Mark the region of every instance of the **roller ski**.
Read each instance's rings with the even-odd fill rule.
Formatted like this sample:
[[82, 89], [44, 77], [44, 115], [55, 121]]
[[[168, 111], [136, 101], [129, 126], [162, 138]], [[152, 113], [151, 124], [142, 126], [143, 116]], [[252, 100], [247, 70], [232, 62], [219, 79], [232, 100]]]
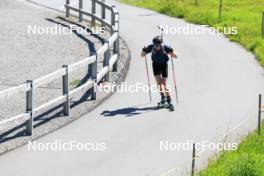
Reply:
[[171, 99], [169, 98], [165, 99], [167, 98], [163, 97], [162, 98], [161, 102], [158, 103], [157, 109], [161, 109], [165, 108], [171, 110], [169, 111], [174, 111], [174, 107], [171, 103]]

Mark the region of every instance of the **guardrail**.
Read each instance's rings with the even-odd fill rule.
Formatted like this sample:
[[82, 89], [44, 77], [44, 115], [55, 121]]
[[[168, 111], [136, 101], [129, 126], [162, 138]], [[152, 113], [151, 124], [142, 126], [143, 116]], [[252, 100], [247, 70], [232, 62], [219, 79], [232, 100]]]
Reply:
[[[83, 0], [79, 0], [79, 8], [74, 7], [70, 5], [70, 0], [66, 0], [65, 9], [66, 7], [66, 17], [70, 17], [71, 10], [79, 13], [79, 22], [83, 22], [83, 17], [84, 15], [92, 17], [92, 25], [96, 25], [96, 21], [100, 22], [102, 26], [105, 26], [109, 28], [111, 32], [111, 37], [105, 42], [103, 46], [90, 56], [84, 59], [70, 65], [63, 65], [62, 68], [55, 71], [38, 79], [34, 80], [28, 80], [26, 84], [7, 89], [0, 92], [0, 99], [7, 98], [16, 94], [22, 92], [26, 93], [26, 112], [10, 118], [0, 122], [0, 126], [18, 119], [23, 119], [26, 125], [26, 135], [33, 135], [33, 125], [34, 117], [49, 109], [58, 105], [63, 104], [63, 112], [65, 116], [70, 116], [70, 98], [74, 96], [77, 93], [84, 90], [91, 90], [91, 99], [95, 101], [96, 97], [95, 84], [99, 83], [103, 78], [105, 81], [109, 81], [109, 71], [117, 71], [117, 61], [119, 57], [119, 14], [114, 6], [109, 5], [103, 0], [91, 0], [92, 4], [92, 12], [90, 13], [83, 10]], [[62, 95], [46, 103], [36, 107], [33, 102], [36, 89], [44, 85], [53, 81], [58, 78], [62, 78]], [[74, 71], [87, 66], [89, 66], [90, 72], [90, 78], [87, 82], [80, 86], [70, 91], [69, 90], [69, 75]], [[98, 58], [100, 54], [104, 54], [104, 58], [103, 67], [101, 71], [97, 73], [97, 66]], [[101, 6], [101, 17], [96, 15], [96, 8], [97, 4]], [[111, 19], [109, 23], [106, 19], [106, 10], [109, 10], [111, 14]], [[111, 56], [110, 49], [113, 46], [113, 52]]]

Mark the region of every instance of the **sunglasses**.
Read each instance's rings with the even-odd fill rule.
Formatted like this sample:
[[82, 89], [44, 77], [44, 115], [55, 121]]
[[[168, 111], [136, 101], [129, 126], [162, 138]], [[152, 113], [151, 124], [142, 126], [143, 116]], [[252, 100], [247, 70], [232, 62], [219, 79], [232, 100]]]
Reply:
[[154, 44], [155, 49], [156, 47], [160, 47], [162, 45], [160, 44]]

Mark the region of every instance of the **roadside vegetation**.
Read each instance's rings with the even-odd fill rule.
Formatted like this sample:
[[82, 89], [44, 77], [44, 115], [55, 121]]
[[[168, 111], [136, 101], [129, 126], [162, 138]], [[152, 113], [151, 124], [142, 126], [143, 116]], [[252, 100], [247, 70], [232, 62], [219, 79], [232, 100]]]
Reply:
[[239, 32], [235, 35], [225, 35], [232, 41], [237, 42], [243, 45], [247, 49], [255, 54], [261, 65], [264, 66], [264, 39], [262, 39], [262, 14], [264, 11], [264, 0], [222, 0], [222, 11], [220, 19], [219, 16], [219, 9], [220, 0], [197, 0], [197, 5], [195, 0], [120, 0], [123, 2], [142, 7], [154, 10], [167, 15], [185, 19], [191, 23], [209, 25], [213, 27], [237, 27]]
[[238, 150], [235, 151], [225, 152], [215, 161], [211, 162], [206, 170], [202, 171], [197, 175], [202, 176], [264, 176], [264, 122], [262, 128], [262, 133], [260, 136], [255, 132], [246, 137], [239, 146]]

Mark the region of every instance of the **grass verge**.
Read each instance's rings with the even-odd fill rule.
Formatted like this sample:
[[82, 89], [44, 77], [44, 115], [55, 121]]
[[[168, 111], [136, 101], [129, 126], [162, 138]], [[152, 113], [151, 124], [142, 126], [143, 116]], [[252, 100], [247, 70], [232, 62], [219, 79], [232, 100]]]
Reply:
[[198, 5], [195, 4], [195, 0], [120, 0], [123, 2], [134, 5], [154, 10], [167, 15], [185, 19], [190, 22], [197, 24], [209, 25], [213, 27], [238, 27], [238, 33], [234, 35], [232, 34], [225, 35], [232, 41], [237, 42], [243, 45], [247, 49], [255, 54], [258, 60], [263, 67], [264, 65], [264, 41], [262, 38], [262, 14], [264, 11], [264, 0], [222, 0], [222, 14], [220, 19], [219, 16], [219, 8], [220, 0], [197, 0]]
[[197, 175], [202, 176], [264, 176], [264, 122], [262, 128], [262, 133], [260, 136], [255, 132], [251, 134], [244, 139], [239, 146], [238, 150], [225, 152], [215, 161], [211, 162], [206, 170], [202, 171]]

